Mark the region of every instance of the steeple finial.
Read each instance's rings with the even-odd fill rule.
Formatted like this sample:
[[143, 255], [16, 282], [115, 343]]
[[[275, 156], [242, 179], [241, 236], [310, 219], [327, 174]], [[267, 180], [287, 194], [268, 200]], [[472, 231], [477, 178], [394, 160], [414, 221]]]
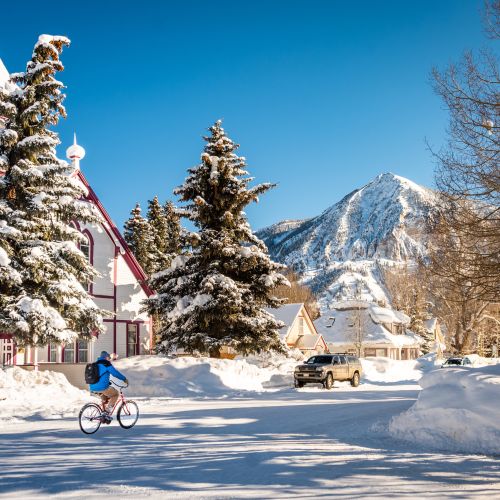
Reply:
[[69, 147], [66, 151], [67, 158], [71, 160], [75, 167], [79, 169], [79, 161], [85, 157], [85, 149], [77, 144], [76, 132], [74, 132], [74, 140], [73, 145]]

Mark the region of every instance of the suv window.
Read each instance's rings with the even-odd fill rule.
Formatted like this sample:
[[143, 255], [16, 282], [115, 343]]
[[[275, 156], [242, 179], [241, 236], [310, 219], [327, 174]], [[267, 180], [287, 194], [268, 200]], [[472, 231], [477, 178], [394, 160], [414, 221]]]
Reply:
[[327, 364], [332, 362], [332, 356], [326, 355], [317, 355], [319, 356], [314, 356], [308, 359], [306, 363], [309, 364], [317, 363], [320, 364]]
[[348, 356], [347, 358], [349, 363], [354, 363], [358, 360], [353, 356]]
[[345, 356], [340, 356], [340, 360], [341, 364], [347, 364], [347, 360]]
[[333, 364], [340, 364], [340, 357], [338, 356], [334, 356], [333, 359]]

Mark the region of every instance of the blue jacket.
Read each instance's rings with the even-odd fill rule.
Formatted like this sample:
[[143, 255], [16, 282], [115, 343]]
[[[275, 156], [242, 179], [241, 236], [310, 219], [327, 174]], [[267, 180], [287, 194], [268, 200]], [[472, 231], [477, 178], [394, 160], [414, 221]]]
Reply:
[[97, 360], [99, 371], [100, 376], [99, 381], [94, 384], [90, 384], [89, 387], [90, 391], [98, 392], [102, 391], [108, 388], [110, 384], [110, 380], [109, 382], [110, 375], [120, 380], [125, 381], [126, 377], [113, 367], [110, 361], [100, 357]]

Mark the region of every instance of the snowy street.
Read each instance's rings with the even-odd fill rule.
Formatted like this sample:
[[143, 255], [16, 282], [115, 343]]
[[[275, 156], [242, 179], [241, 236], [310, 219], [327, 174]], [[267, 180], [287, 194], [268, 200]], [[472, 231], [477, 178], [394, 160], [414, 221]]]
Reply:
[[212, 498], [355, 498], [364, 497], [395, 498], [463, 498], [500, 498], [500, 468], [497, 457], [431, 452], [390, 438], [384, 430], [391, 417], [409, 408], [418, 396], [418, 385], [404, 382], [365, 384], [356, 389], [344, 384], [328, 392], [312, 387], [297, 391], [289, 389], [272, 393], [246, 393], [237, 398], [203, 399], [137, 398], [142, 414], [137, 426], [129, 431], [121, 429], [115, 421], [110, 427], [103, 427], [93, 436], [82, 435], [75, 418], [31, 421], [3, 426], [1, 433], [0, 470], [1, 498], [101, 498], [104, 493], [113, 497]]

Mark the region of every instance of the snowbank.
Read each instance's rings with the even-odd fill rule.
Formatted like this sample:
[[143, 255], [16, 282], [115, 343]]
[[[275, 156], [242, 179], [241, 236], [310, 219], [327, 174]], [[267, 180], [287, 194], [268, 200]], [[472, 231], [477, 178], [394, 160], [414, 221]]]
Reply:
[[269, 380], [263, 382], [263, 388], [268, 389], [275, 389], [291, 387], [294, 380], [293, 375], [295, 367], [309, 357], [304, 355], [299, 349], [291, 349], [285, 355], [266, 353], [262, 353], [258, 355], [238, 358], [256, 366], [262, 370], [266, 370], [270, 375]]
[[375, 383], [416, 382], [420, 380], [423, 374], [440, 366], [443, 360], [437, 360], [434, 353], [414, 360], [395, 360], [383, 357], [379, 357], [361, 358], [363, 370], [362, 382]]
[[389, 432], [395, 437], [441, 449], [466, 452], [500, 454], [500, 364], [491, 366], [472, 368], [451, 368], [437, 369], [426, 374], [420, 381], [422, 390], [416, 403], [407, 411], [393, 418], [389, 425]]
[[291, 388], [293, 381], [291, 365], [295, 366], [296, 361], [292, 360], [287, 363], [282, 360], [271, 362], [269, 357], [267, 367], [265, 359], [255, 357], [230, 360], [222, 359], [186, 357], [172, 358], [156, 356], [137, 356], [118, 361], [114, 365], [131, 380], [128, 395], [158, 397], [162, 396], [173, 397], [219, 397], [242, 391], [259, 391], [283, 385], [285, 381], [280, 378], [272, 380], [274, 375], [285, 376], [287, 385]]
[[47, 371], [27, 371], [17, 367], [0, 368], [0, 423], [13, 422], [35, 416], [39, 418], [61, 418], [65, 416], [75, 416], [81, 405], [89, 401], [89, 393], [78, 389], [69, 383], [63, 374]]
[[362, 358], [361, 362], [363, 369], [363, 374], [362, 381], [372, 383], [391, 383], [405, 381], [418, 381], [422, 376], [422, 369], [418, 360], [407, 360], [409, 361], [394, 360], [383, 357], [378, 358]]

